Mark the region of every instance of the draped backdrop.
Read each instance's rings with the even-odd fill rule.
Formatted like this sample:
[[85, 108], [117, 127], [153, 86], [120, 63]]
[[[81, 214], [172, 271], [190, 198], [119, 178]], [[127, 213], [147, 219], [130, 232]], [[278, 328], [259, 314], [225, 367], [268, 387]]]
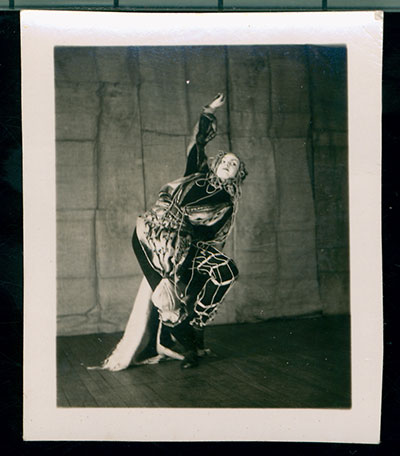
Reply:
[[213, 156], [220, 150], [231, 150], [245, 161], [249, 174], [245, 182], [235, 228], [224, 250], [235, 259], [241, 275], [214, 320], [215, 324], [261, 321], [268, 318], [312, 315], [316, 313], [349, 313], [348, 254], [346, 49], [342, 47], [306, 46], [206, 46], [201, 47], [57, 47], [55, 51], [57, 206], [57, 299], [58, 333], [62, 335], [120, 331], [125, 327], [142, 274], [131, 248], [131, 237], [137, 216], [153, 204], [162, 185], [181, 176], [185, 166], [185, 149], [201, 108], [219, 92], [227, 94], [227, 102], [217, 113], [219, 134], [207, 147], [208, 156]]

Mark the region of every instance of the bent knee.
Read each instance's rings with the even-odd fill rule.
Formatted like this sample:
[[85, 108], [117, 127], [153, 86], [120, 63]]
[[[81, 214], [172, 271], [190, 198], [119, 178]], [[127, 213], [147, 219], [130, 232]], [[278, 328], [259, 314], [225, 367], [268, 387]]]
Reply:
[[236, 280], [239, 274], [239, 271], [235, 263], [231, 258], [228, 263], [228, 265], [232, 273], [234, 280]]
[[220, 265], [217, 269], [212, 272], [214, 272], [213, 277], [213, 282], [219, 285], [228, 285], [232, 283], [237, 279], [239, 272], [237, 267], [233, 260], [229, 259], [225, 263]]

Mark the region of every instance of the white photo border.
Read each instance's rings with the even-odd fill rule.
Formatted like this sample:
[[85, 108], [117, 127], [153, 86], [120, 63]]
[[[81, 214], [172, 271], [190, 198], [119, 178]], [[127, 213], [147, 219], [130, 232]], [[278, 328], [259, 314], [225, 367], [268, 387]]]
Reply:
[[[168, 441], [273, 441], [379, 443], [380, 425], [383, 347], [383, 324], [381, 262], [381, 91], [383, 12], [265, 13], [137, 13], [21, 11], [24, 223], [24, 440]], [[242, 409], [56, 408], [56, 233], [54, 51], [54, 46], [78, 46], [207, 45], [290, 44], [346, 45], [348, 54], [349, 191], [351, 339], [352, 408], [348, 410], [294, 409]]]

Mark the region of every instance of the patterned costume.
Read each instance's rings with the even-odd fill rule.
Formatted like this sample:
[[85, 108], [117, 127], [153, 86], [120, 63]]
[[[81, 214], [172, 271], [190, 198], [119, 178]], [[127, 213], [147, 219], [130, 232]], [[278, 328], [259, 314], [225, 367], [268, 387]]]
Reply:
[[[240, 194], [240, 185], [247, 174], [242, 161], [234, 178], [221, 179], [215, 174], [225, 154], [221, 153], [209, 165], [204, 151], [205, 145], [216, 136], [216, 119], [211, 108], [205, 106], [189, 146], [186, 169], [183, 177], [162, 187], [156, 204], [138, 219], [132, 241], [133, 248], [146, 279], [142, 281], [123, 337], [113, 351], [99, 368], [115, 371], [125, 369], [131, 364], [154, 363], [165, 357], [181, 359], [183, 368], [195, 366], [198, 353], [205, 352], [202, 342], [203, 327], [214, 317], [219, 305], [238, 276], [238, 270], [234, 262], [218, 249], [225, 241], [232, 227]], [[176, 345], [174, 339], [183, 347], [183, 353]]]
[[139, 217], [133, 239], [133, 248], [144, 273], [151, 287], [155, 290], [162, 279], [167, 278], [174, 286], [174, 290], [181, 300], [180, 308], [175, 310], [176, 315], [169, 315], [159, 309], [161, 318], [166, 325], [174, 326], [187, 318], [194, 327], [204, 327], [215, 314], [219, 304], [237, 277], [238, 271], [233, 261], [215, 247], [224, 243], [233, 224], [238, 188], [232, 180], [224, 181], [218, 178], [208, 164], [204, 150], [205, 146], [216, 134], [216, 119], [213, 114], [203, 112], [196, 127], [193, 144], [190, 145], [184, 177], [168, 184], [161, 189], [158, 200], [152, 209]]

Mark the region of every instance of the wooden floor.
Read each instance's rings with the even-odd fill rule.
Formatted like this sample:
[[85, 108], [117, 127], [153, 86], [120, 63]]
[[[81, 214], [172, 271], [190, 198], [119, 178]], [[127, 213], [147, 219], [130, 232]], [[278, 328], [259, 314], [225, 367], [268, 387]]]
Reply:
[[107, 356], [120, 338], [122, 333], [63, 337], [58, 337], [58, 407], [169, 407], [278, 408], [347, 408], [351, 407], [350, 388], [350, 329], [349, 318], [342, 316], [332, 316], [301, 319], [285, 319], [249, 324], [227, 325], [209, 327], [206, 331], [206, 342], [217, 356], [204, 359], [198, 368], [181, 371], [179, 361], [171, 360], [155, 365], [136, 366], [117, 373], [97, 370], [87, 370], [86, 366], [98, 364]]

